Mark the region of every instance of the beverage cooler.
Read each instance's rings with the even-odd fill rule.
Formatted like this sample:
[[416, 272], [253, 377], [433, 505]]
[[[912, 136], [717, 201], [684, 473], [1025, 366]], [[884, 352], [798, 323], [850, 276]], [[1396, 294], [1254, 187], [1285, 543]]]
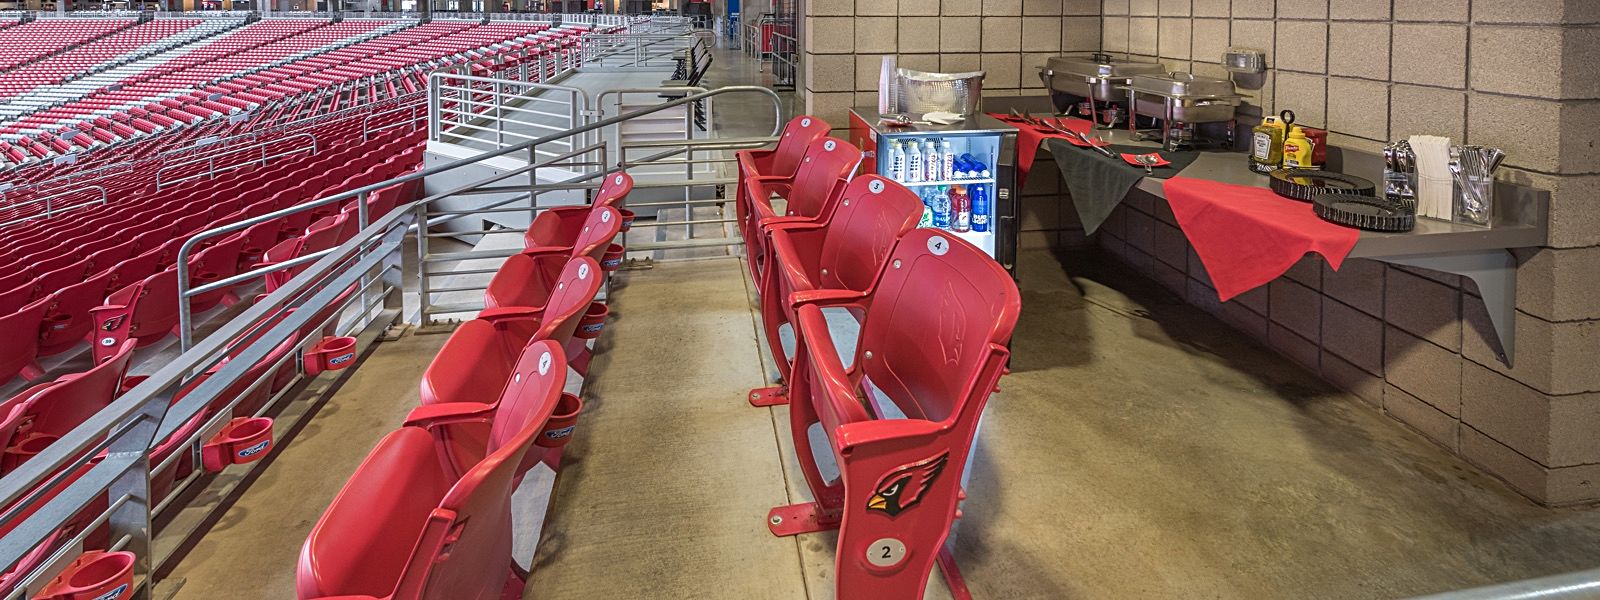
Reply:
[[923, 199], [924, 213], [919, 226], [943, 229], [985, 250], [1014, 276], [1018, 231], [1015, 165], [1016, 129], [984, 114], [968, 117], [965, 122], [949, 125], [912, 124], [896, 127], [882, 123], [875, 108], [851, 109], [850, 141], [865, 152], [859, 172], [876, 174], [898, 181], [918, 194]]

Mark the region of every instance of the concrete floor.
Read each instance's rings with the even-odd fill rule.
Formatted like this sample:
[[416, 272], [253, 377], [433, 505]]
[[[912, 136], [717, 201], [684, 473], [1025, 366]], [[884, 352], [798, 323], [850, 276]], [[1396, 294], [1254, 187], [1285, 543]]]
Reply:
[[[1600, 512], [1540, 508], [1394, 422], [1094, 251], [1065, 254], [1033, 249], [1018, 261], [1025, 305], [1014, 341], [1014, 367], [986, 414], [954, 551], [978, 598], [1394, 598], [1594, 567], [1600, 555]], [[832, 535], [772, 538], [763, 521], [768, 508], [809, 498], [795, 466], [785, 410], [748, 408], [743, 393], [771, 380], [741, 259], [728, 257], [658, 264], [618, 275], [611, 321], [585, 394], [588, 405], [560, 475], [526, 594], [530, 598], [832, 598]], [[158, 598], [291, 598], [295, 558], [306, 533], [360, 459], [416, 402], [417, 376], [446, 337], [425, 334], [378, 345], [300, 436], [281, 447], [272, 465], [179, 567]], [[935, 574], [929, 597], [947, 597]]]

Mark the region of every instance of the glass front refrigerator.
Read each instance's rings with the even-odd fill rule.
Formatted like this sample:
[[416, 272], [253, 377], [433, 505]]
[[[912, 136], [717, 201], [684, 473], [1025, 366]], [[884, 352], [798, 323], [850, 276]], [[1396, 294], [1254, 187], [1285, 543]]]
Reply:
[[924, 212], [919, 226], [943, 229], [983, 249], [1015, 277], [1015, 261], [1018, 238], [1017, 204], [1019, 191], [1015, 189], [1016, 128], [982, 114], [967, 118], [965, 122], [949, 125], [912, 124], [892, 127], [881, 120], [875, 107], [851, 109], [850, 141], [865, 152], [860, 172], [876, 174], [898, 181], [916, 193], [923, 200]]

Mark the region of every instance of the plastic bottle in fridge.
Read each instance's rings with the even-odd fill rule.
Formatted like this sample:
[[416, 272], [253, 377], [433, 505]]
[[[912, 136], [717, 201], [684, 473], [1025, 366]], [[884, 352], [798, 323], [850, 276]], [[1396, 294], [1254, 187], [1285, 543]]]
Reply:
[[951, 141], [947, 139], [941, 142], [941, 179], [947, 181], [955, 179], [954, 166], [956, 156], [954, 152], [954, 147]]
[[950, 230], [957, 232], [966, 232], [971, 230], [972, 205], [969, 197], [963, 186], [958, 185], [950, 187], [949, 198]]
[[943, 172], [942, 161], [936, 144], [934, 140], [930, 138], [924, 144], [924, 165], [926, 169], [926, 173], [925, 177], [927, 181], [939, 181]]
[[933, 214], [933, 203], [930, 194], [931, 188], [923, 188], [919, 192], [919, 196], [925, 206], [917, 227], [921, 228], [932, 227], [934, 222]]
[[931, 195], [933, 218], [933, 226], [937, 228], [946, 229], [950, 228], [950, 201], [944, 186], [932, 187]]
[[912, 183], [923, 181], [924, 171], [922, 156], [917, 147], [915, 141], [908, 141], [908, 147], [904, 150], [905, 157], [904, 178], [900, 181]]
[[893, 180], [899, 182], [905, 182], [906, 156], [903, 147], [900, 141], [896, 140], [891, 142], [888, 157], [888, 177]]
[[971, 201], [971, 230], [975, 232], [988, 232], [990, 222], [990, 207], [988, 185], [981, 184], [979, 185], [969, 186]]

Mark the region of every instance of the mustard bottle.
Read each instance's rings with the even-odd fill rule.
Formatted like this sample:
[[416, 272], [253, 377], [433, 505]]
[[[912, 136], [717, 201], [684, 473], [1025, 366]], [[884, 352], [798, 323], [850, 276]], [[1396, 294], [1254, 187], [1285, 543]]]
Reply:
[[1306, 136], [1303, 126], [1294, 126], [1283, 146], [1283, 167], [1288, 168], [1315, 168], [1313, 160], [1314, 143]]
[[1283, 161], [1282, 151], [1285, 138], [1286, 125], [1280, 117], [1274, 116], [1266, 116], [1260, 125], [1253, 128], [1250, 153], [1251, 165], [1256, 172], [1266, 172], [1277, 168]]

